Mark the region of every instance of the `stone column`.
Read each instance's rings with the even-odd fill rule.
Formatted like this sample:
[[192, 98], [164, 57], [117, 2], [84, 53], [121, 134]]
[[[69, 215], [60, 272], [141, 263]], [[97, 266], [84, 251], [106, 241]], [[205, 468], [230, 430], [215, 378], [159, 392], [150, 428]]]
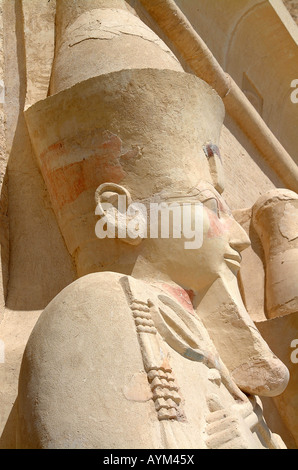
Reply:
[[275, 189], [270, 191], [258, 199], [253, 208], [253, 224], [262, 242], [265, 258], [266, 280], [266, 312], [269, 318], [274, 318], [298, 311], [298, 285], [297, 281], [298, 277], [298, 195], [291, 191], [284, 189]]
[[273, 399], [285, 426], [292, 436], [297, 445], [298, 441], [297, 398], [298, 377], [297, 364], [293, 360], [295, 353], [293, 348], [297, 345], [298, 317], [298, 196], [295, 192], [284, 189], [275, 189], [266, 193], [258, 199], [253, 207], [252, 223], [261, 241], [264, 252], [265, 276], [266, 281], [265, 288], [265, 307], [268, 320], [255, 323], [272, 350], [283, 362], [290, 371], [290, 380], [285, 392]]

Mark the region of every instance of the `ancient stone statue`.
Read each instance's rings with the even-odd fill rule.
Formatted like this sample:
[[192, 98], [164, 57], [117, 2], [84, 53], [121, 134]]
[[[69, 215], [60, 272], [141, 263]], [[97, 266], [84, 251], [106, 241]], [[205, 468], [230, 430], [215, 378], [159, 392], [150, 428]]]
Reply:
[[[218, 144], [225, 110], [220, 98], [205, 82], [185, 72], [165, 44], [120, 1], [113, 2], [114, 9], [106, 7], [106, 2], [92, 2], [92, 13], [79, 1], [72, 10], [70, 2], [61, 0], [58, 4], [57, 47], [52, 76], [51, 96], [26, 110], [26, 120], [37, 159], [48, 189], [57, 220], [67, 246], [75, 261], [79, 278], [52, 300], [39, 319], [28, 342], [21, 367], [18, 402], [18, 448], [278, 448], [284, 446], [279, 436], [272, 434], [264, 421], [257, 395], [272, 396], [282, 393], [288, 383], [288, 370], [271, 351], [255, 327], [244, 307], [237, 284], [242, 251], [249, 245], [249, 238], [234, 219], [222, 196], [224, 181]], [[137, 237], [128, 228], [136, 219], [134, 213], [124, 219], [123, 214], [134, 202], [148, 209], [151, 203], [185, 209], [192, 227], [200, 226], [201, 242], [195, 246], [185, 232], [163, 236], [158, 230], [153, 238], [134, 225]], [[108, 204], [111, 209], [114, 236], [98, 238], [97, 222], [109, 220]], [[122, 213], [118, 203], [121, 195], [126, 202]], [[148, 212], [143, 220], [149, 226]]]
[[276, 188], [265, 193], [257, 200], [252, 209], [252, 225], [259, 237], [263, 251], [263, 259], [265, 274], [265, 311], [267, 319], [257, 324], [263, 336], [281, 360], [287, 365], [290, 375], [290, 381], [284, 393], [273, 398], [275, 406], [282, 412], [283, 419], [293, 436], [297, 436], [296, 410], [297, 406], [297, 391], [298, 381], [296, 351], [298, 324], [298, 286], [297, 282], [298, 274], [297, 270], [298, 262], [298, 195], [294, 192], [286, 189]]
[[270, 191], [259, 198], [256, 202], [253, 208], [253, 220], [254, 226], [262, 242], [266, 261], [266, 304], [267, 313], [269, 318], [286, 315], [290, 313], [298, 311], [298, 293], [297, 286], [298, 266], [297, 262], [298, 258], [298, 196], [295, 192], [284, 189], [276, 189]]

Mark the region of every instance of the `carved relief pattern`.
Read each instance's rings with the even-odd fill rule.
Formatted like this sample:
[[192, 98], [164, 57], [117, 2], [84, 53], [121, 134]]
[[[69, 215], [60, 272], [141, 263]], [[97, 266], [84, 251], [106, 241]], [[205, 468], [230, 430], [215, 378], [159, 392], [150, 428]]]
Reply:
[[175, 382], [171, 367], [169, 366], [168, 361], [163, 359], [161, 365], [162, 350], [157, 335], [157, 331], [152, 320], [149, 305], [134, 299], [130, 306], [134, 319], [139, 340], [144, 364], [147, 375], [148, 381], [150, 385], [157, 415], [159, 420], [177, 420], [179, 412], [178, 408], [181, 402], [181, 398], [178, 392], [178, 387]]
[[150, 307], [142, 302], [134, 301], [130, 306], [135, 321], [136, 329], [138, 333], [142, 333], [157, 334], [157, 331], [154, 325], [154, 323], [151, 317], [150, 311]]

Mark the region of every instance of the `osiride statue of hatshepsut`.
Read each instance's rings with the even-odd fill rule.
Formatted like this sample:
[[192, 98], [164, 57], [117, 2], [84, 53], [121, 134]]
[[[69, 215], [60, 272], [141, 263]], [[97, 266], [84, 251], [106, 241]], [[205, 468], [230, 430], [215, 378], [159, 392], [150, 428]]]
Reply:
[[[2, 54], [1, 163], [1, 270], [2, 280], [0, 322], [1, 448], [12, 449], [275, 449], [298, 448], [297, 394], [298, 300], [298, 197], [297, 140], [298, 106], [292, 98], [294, 79], [298, 78], [298, 28], [282, 2], [250, 0], [216, 2], [172, 0], [2, 0]], [[278, 43], [279, 57], [274, 51]]]

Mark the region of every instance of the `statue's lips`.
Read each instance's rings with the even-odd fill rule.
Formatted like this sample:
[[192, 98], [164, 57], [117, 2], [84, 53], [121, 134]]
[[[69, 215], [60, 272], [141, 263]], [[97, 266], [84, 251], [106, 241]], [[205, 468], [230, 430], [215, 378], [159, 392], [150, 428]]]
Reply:
[[233, 255], [233, 253], [228, 253], [224, 255], [224, 258], [229, 265], [230, 263], [233, 267], [237, 266], [236, 267], [240, 268], [240, 264], [242, 259], [242, 256], [237, 252], [236, 254], [236, 251]]

